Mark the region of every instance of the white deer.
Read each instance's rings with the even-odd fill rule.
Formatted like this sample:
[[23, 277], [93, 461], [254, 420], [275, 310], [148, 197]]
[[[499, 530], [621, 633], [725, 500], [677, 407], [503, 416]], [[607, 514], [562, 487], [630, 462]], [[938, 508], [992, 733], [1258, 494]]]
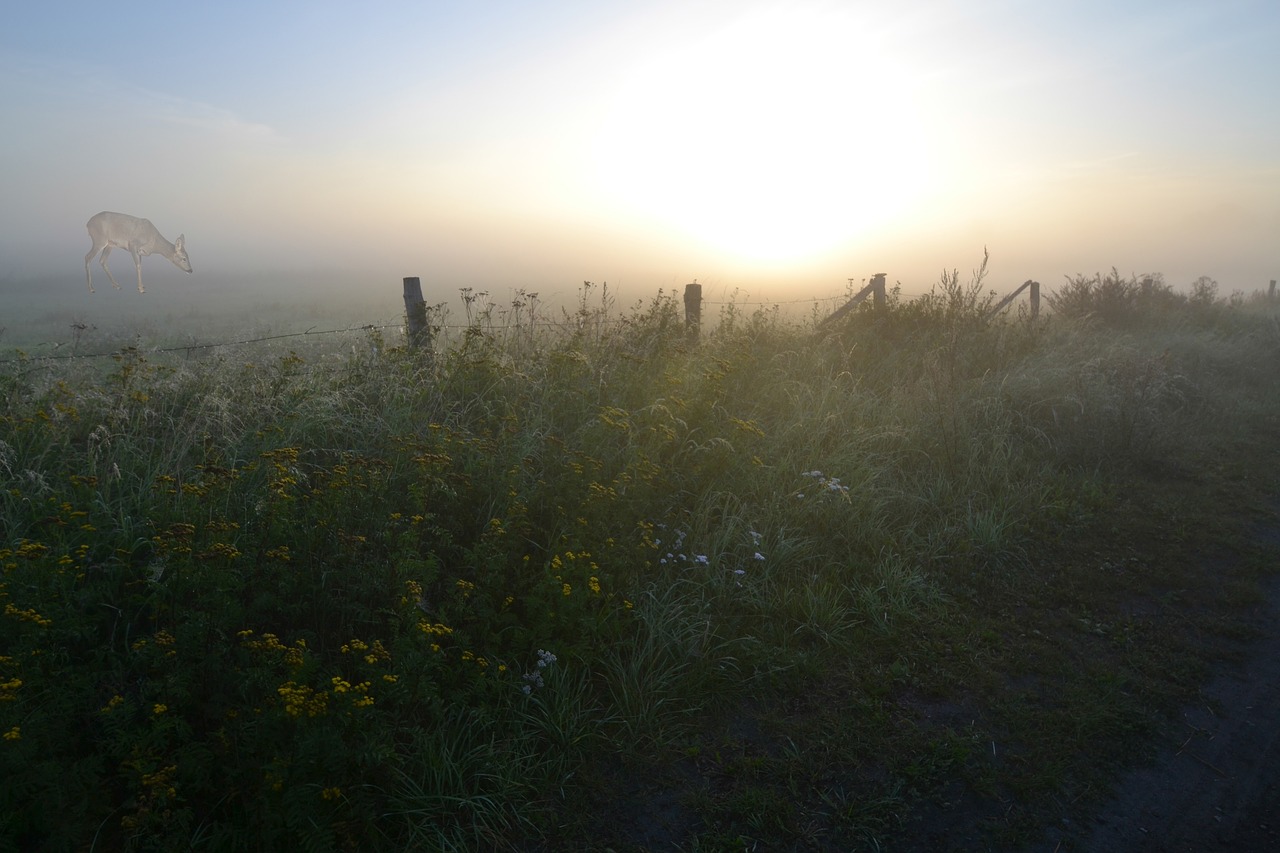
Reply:
[[113, 277], [107, 265], [108, 256], [113, 248], [125, 248], [131, 253], [136, 268], [139, 293], [145, 292], [141, 274], [141, 256], [159, 254], [167, 258], [183, 271], [191, 274], [192, 270], [184, 244], [184, 235], [180, 235], [173, 244], [164, 238], [149, 220], [119, 213], [103, 211], [92, 217], [87, 223], [88, 232], [92, 240], [92, 248], [85, 257], [86, 276], [89, 292], [95, 292], [92, 283], [90, 261], [101, 252], [100, 263], [112, 284], [119, 291], [120, 286]]

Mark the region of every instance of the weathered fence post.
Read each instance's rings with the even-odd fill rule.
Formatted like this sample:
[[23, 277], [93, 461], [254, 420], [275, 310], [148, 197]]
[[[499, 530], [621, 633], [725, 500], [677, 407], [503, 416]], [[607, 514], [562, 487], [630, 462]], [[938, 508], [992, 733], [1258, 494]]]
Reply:
[[1269, 301], [1274, 301], [1276, 292], [1277, 284], [1277, 280], [1272, 279], [1270, 282], [1268, 294]]
[[702, 286], [696, 282], [685, 285], [684, 298], [686, 332], [690, 340], [696, 341], [699, 335], [701, 316]]
[[[886, 308], [886, 287], [885, 282], [887, 273], [878, 273], [873, 275], [871, 281], [841, 307], [818, 324], [818, 328], [822, 328], [837, 321], [848, 313], [869, 295], [873, 296], [873, 307], [879, 312]], [[849, 279], [851, 287], [853, 279]]]
[[430, 349], [431, 344], [430, 331], [427, 321], [425, 300], [422, 295], [420, 277], [404, 277], [403, 282], [405, 306], [406, 310], [408, 343], [411, 349]]
[[987, 321], [993, 319], [1020, 294], [1025, 290], [1029, 291], [1030, 305], [1029, 312], [1031, 321], [1038, 317], [1040, 302], [1040, 284], [1032, 280], [1027, 280], [1010, 294], [1005, 297], [992, 308], [988, 312], [986, 316]]
[[873, 307], [878, 311], [882, 311], [886, 306], [886, 273], [876, 273], [872, 278], [871, 285], [873, 289]]

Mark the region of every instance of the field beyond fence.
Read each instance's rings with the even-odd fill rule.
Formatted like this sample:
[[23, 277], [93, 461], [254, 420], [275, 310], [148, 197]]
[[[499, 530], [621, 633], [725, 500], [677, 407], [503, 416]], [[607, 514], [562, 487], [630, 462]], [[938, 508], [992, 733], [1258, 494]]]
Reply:
[[[0, 352], [0, 850], [836, 850], [1013, 849], [1042, 842], [1084, 850], [1078, 831], [1124, 767], [1141, 759], [1214, 666], [1249, 636], [1269, 552], [1245, 539], [1250, 524], [1274, 522], [1280, 326], [1267, 294], [1221, 296], [1206, 278], [1186, 293], [1115, 274], [1073, 278], [1044, 299], [1003, 305], [978, 274], [966, 282], [954, 273], [914, 300], [880, 280], [796, 318], [771, 305], [724, 304], [692, 323], [685, 294], [663, 293], [623, 310], [586, 284], [577, 305], [550, 310], [523, 291], [507, 306], [464, 290], [461, 313], [421, 303], [420, 327], [397, 319], [292, 332], [262, 329], [210, 340], [180, 327], [122, 339], [84, 328], [48, 345]], [[1233, 553], [1207, 572], [1203, 555]]]

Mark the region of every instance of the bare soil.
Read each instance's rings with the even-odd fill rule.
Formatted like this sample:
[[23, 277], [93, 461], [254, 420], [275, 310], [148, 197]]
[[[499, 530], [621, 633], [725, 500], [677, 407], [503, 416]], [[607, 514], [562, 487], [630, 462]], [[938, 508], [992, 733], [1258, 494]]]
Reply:
[[[1199, 701], [1181, 712], [1182, 729], [1170, 732], [1154, 761], [1123, 776], [1112, 799], [1086, 826], [1053, 833], [1045, 845], [1046, 850], [1085, 850], [1100, 853], [1171, 853], [1211, 851], [1280, 851], [1280, 578], [1271, 578], [1268, 596], [1255, 613], [1261, 636], [1249, 647], [1244, 663], [1223, 669], [1204, 687]], [[1279, 529], [1262, 534], [1280, 544]]]

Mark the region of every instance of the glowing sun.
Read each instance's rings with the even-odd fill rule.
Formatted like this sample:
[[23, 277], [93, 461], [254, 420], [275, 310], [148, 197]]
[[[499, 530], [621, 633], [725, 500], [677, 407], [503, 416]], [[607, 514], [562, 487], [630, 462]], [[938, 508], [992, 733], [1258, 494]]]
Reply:
[[684, 44], [634, 70], [614, 102], [615, 108], [598, 140], [596, 165], [602, 187], [616, 205], [743, 262], [793, 262], [815, 257], [864, 236], [914, 202], [928, 182], [927, 139], [906, 74], [874, 49], [875, 35], [854, 18], [836, 11], [803, 12], [786, 10], [752, 13], [697, 41]]

